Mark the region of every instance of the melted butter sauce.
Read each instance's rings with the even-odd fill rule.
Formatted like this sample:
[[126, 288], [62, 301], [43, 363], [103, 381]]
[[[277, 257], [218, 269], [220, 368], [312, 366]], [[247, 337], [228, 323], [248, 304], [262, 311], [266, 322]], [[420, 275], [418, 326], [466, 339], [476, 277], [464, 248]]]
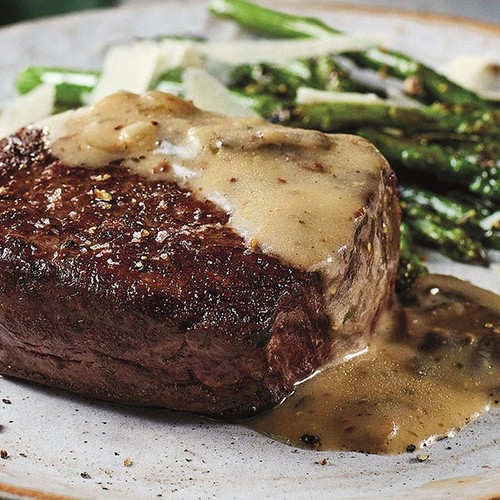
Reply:
[[64, 113], [42, 122], [51, 152], [69, 166], [101, 167], [110, 163], [128, 168], [134, 173], [156, 180], [172, 181], [189, 190], [196, 196], [213, 201], [230, 214], [230, 224], [246, 241], [249, 247], [273, 254], [302, 270], [333, 261], [341, 248], [354, 242], [355, 220], [363, 217], [368, 198], [379, 187], [382, 170], [388, 166], [384, 159], [369, 142], [359, 137], [340, 134], [324, 134], [318, 131], [293, 129], [269, 124], [259, 118], [230, 118], [198, 110], [190, 103], [165, 93], [154, 91], [141, 96], [123, 92], [106, 97], [94, 106]]
[[420, 279], [414, 287], [381, 321], [373, 343], [368, 349], [336, 366], [330, 367], [299, 385], [294, 393], [278, 407], [249, 421], [248, 426], [294, 446], [317, 449], [361, 451], [375, 453], [399, 453], [421, 447], [441, 438], [452, 435], [498, 401], [500, 394], [500, 297], [449, 276], [430, 275]]

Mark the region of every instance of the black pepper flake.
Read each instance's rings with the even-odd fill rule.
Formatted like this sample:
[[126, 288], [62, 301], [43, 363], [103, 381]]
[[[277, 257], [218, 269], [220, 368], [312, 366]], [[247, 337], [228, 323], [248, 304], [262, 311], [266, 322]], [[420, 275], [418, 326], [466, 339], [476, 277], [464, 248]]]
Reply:
[[10, 400], [11, 399], [5, 398], [3, 398], [2, 401], [4, 404], [12, 404]]
[[90, 474], [86, 472], [83, 472], [79, 475], [84, 479], [89, 479], [91, 478]]
[[416, 446], [414, 444], [410, 444], [406, 447], [406, 451], [409, 453], [411, 453], [415, 451], [416, 450]]
[[0, 457], [1, 459], [5, 459], [9, 458], [9, 455], [7, 451], [3, 449], [1, 450], [0, 451]]
[[312, 434], [305, 434], [301, 436], [300, 440], [308, 446], [317, 447], [321, 445], [321, 440], [319, 436]]

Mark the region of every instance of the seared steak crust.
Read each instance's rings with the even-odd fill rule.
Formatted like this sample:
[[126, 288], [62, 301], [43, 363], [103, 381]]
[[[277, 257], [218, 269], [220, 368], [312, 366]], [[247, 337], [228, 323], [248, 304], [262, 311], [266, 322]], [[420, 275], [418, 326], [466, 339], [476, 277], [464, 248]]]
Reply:
[[[83, 395], [132, 404], [161, 406], [219, 416], [244, 416], [278, 403], [302, 379], [327, 360], [339, 337], [330, 330], [330, 319], [326, 313], [323, 281], [319, 273], [304, 272], [291, 268], [274, 257], [246, 248], [241, 237], [227, 225], [228, 215], [211, 202], [199, 200], [175, 184], [148, 181], [112, 164], [97, 170], [64, 166], [45, 149], [40, 131], [28, 129], [0, 142], [0, 372], [69, 390]], [[380, 190], [367, 205], [368, 222], [358, 229], [359, 242], [348, 252], [345, 280], [351, 281], [339, 302], [349, 299], [354, 284], [367, 277], [379, 281], [362, 292], [368, 307], [345, 318], [349, 328], [338, 335], [364, 337], [392, 292], [397, 260], [399, 212], [393, 174], [388, 167], [381, 177]], [[380, 252], [370, 259], [365, 249], [368, 242]]]

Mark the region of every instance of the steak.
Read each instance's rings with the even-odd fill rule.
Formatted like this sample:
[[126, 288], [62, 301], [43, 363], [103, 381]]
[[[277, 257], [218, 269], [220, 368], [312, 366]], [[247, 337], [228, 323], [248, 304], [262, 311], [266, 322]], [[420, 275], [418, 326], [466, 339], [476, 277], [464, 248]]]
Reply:
[[392, 296], [397, 264], [400, 215], [394, 174], [384, 160], [359, 213], [352, 213], [351, 234], [330, 264], [304, 269], [246, 239], [231, 224], [231, 212], [210, 200], [194, 195], [192, 190], [178, 182], [142, 176], [112, 160], [92, 168], [66, 164], [53, 154], [40, 127], [29, 127], [0, 142], [0, 372], [94, 398], [134, 405], [151, 405], [221, 417], [243, 417], [277, 404], [293, 390], [294, 384], [348, 352], [365, 346], [380, 313]]

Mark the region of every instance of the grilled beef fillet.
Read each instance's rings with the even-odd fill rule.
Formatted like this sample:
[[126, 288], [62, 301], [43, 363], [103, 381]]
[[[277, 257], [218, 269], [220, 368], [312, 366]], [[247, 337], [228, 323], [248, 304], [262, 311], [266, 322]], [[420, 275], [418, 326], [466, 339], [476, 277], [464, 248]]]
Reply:
[[229, 214], [211, 202], [196, 197], [176, 183], [143, 178], [123, 167], [110, 164], [94, 169], [66, 166], [47, 149], [41, 131], [30, 127], [0, 142], [0, 372], [100, 399], [135, 405], [150, 405], [225, 417], [246, 416], [274, 405], [293, 390], [293, 384], [314, 372], [319, 366], [367, 343], [378, 315], [391, 298], [398, 258], [399, 212], [394, 173], [383, 161], [375, 188], [367, 197], [361, 214], [352, 214], [352, 234], [327, 272], [301, 270], [266, 252], [250, 247], [229, 223]]

